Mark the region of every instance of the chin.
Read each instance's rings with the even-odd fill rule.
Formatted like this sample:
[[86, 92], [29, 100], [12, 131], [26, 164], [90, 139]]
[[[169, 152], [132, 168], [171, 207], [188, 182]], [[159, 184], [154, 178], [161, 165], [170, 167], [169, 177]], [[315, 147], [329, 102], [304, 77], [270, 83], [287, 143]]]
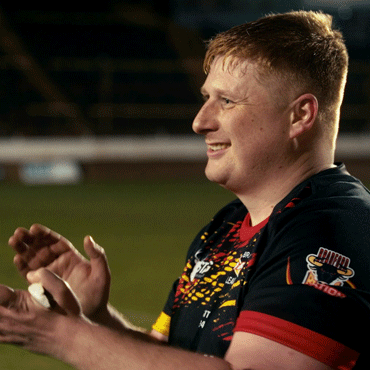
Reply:
[[207, 168], [206, 167], [205, 174], [206, 176], [209, 181], [216, 183], [223, 187], [226, 187], [227, 181], [227, 180], [226, 176], [219, 173], [219, 172], [207, 170]]

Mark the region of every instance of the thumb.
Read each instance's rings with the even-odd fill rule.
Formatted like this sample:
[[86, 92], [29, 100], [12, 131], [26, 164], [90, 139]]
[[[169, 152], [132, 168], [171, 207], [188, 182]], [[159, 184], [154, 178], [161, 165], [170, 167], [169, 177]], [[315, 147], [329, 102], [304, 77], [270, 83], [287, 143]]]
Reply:
[[93, 274], [102, 278], [106, 278], [105, 279], [108, 284], [110, 280], [110, 272], [106, 255], [104, 249], [99, 245], [95, 242], [91, 236], [86, 236], [84, 240], [84, 247], [85, 251], [90, 259], [91, 267]]
[[81, 315], [81, 307], [79, 302], [77, 298], [66, 281], [63, 280], [55, 274], [49, 270], [45, 268], [41, 268], [39, 269], [28, 273], [27, 278], [30, 283], [40, 283], [44, 289], [49, 293], [60, 308], [64, 311], [71, 314], [76, 315]]

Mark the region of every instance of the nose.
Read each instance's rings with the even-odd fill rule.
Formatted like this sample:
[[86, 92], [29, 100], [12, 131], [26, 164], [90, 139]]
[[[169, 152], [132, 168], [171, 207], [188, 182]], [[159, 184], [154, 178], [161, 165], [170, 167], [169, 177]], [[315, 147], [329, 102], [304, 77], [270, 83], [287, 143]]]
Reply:
[[194, 119], [192, 126], [193, 131], [198, 134], [205, 134], [210, 131], [214, 131], [217, 130], [217, 124], [216, 113], [213, 108], [212, 104], [209, 100], [205, 102]]

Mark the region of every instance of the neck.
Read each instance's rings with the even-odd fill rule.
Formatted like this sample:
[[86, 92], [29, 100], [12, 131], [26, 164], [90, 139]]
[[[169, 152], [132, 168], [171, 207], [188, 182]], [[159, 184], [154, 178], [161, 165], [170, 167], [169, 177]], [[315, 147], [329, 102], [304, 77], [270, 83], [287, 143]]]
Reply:
[[298, 185], [305, 180], [318, 173], [329, 168], [335, 167], [331, 161], [317, 165], [309, 165], [306, 163], [296, 163], [296, 166], [287, 168], [281, 168], [273, 173], [269, 178], [263, 180], [263, 186], [259, 185], [254, 189], [250, 189], [247, 191], [234, 192], [246, 207], [250, 213], [252, 226], [257, 225], [268, 217], [269, 217], [275, 206], [282, 200]]

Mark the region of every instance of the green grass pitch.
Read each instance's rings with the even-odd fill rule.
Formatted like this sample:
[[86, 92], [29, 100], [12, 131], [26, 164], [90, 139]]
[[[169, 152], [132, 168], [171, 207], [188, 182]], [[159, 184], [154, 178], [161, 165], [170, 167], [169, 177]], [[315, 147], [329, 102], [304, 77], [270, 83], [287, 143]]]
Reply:
[[[44, 224], [68, 238], [79, 250], [83, 252], [82, 242], [85, 235], [92, 235], [97, 243], [105, 248], [112, 273], [111, 303], [138, 325], [149, 328], [161, 310], [173, 281], [181, 273], [186, 252], [190, 242], [202, 226], [207, 223], [219, 208], [234, 198], [232, 194], [206, 180], [198, 182], [194, 181], [189, 182], [171, 181], [159, 181], [86, 184], [72, 185], [26, 186], [18, 184], [0, 184], [0, 242], [1, 250], [0, 283], [16, 288], [26, 289], [26, 285], [14, 267], [12, 261], [14, 253], [7, 243], [9, 237], [18, 226], [28, 227], [33, 223]], [[0, 345], [0, 370], [62, 370], [71, 368], [56, 360], [43, 356], [30, 353], [10, 345]]]

